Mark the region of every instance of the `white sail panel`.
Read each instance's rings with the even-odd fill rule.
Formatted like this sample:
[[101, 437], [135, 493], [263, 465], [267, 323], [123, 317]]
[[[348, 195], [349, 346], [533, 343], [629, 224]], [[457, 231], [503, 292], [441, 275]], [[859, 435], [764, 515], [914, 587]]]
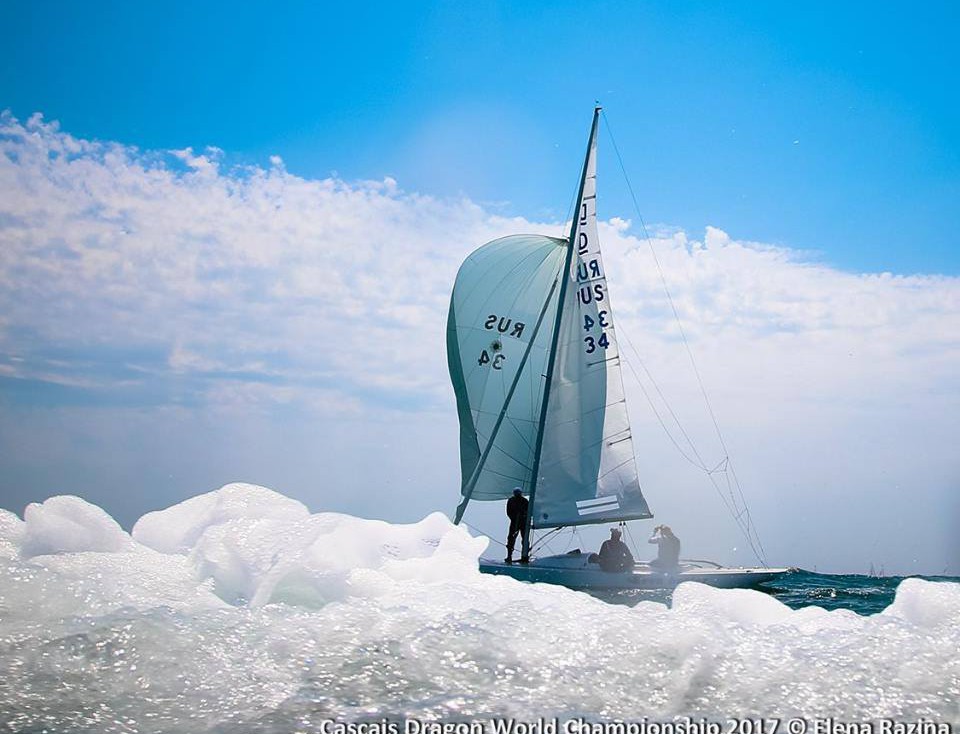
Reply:
[[451, 298], [447, 329], [448, 364], [456, 396], [460, 422], [461, 494], [468, 499], [493, 500], [508, 498], [516, 486], [528, 493], [532, 485], [532, 468], [543, 395], [543, 381], [556, 311], [558, 274], [563, 267], [567, 241], [538, 235], [517, 235], [490, 242], [473, 252], [460, 268]]
[[639, 484], [621, 374], [620, 356], [597, 230], [596, 191], [596, 129], [594, 125], [586, 161], [583, 189], [572, 239], [574, 251], [565, 294], [552, 382], [544, 427], [538, 480], [532, 512], [533, 527], [541, 528], [651, 517]]

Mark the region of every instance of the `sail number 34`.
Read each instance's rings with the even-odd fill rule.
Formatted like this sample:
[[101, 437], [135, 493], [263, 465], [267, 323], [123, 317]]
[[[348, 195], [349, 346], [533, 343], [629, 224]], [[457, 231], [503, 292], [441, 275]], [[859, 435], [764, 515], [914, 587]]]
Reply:
[[595, 326], [600, 327], [600, 335], [598, 339], [592, 335], [584, 337], [585, 350], [587, 354], [592, 354], [599, 347], [606, 349], [609, 345], [609, 340], [607, 334], [603, 329], [611, 325], [607, 320], [608, 311], [602, 310], [597, 313], [596, 319], [587, 314], [584, 315], [584, 331], [591, 332]]
[[489, 363], [493, 369], [498, 370], [502, 369], [503, 362], [507, 357], [501, 353], [495, 353], [492, 360], [486, 349], [483, 349], [478, 360], [478, 365], [483, 366]]

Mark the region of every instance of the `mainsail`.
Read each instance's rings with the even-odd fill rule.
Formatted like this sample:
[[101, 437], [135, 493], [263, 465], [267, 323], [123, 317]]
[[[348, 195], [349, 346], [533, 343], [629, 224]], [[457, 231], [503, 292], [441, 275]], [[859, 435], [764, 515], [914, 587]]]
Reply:
[[462, 501], [456, 517], [459, 522], [467, 501], [505, 499], [517, 485], [531, 496], [531, 527], [542, 528], [651, 517], [639, 485], [624, 394], [614, 322], [597, 234], [596, 211], [596, 156], [598, 109], [595, 114], [569, 241], [530, 235], [508, 237], [488, 243], [473, 253], [462, 266], [454, 288], [448, 320], [448, 362], [456, 394], [461, 430]]

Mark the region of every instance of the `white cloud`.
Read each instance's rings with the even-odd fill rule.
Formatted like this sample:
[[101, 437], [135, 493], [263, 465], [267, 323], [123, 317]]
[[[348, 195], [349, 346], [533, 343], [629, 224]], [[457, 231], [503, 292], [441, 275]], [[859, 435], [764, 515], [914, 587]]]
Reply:
[[[564, 225], [497, 216], [466, 199], [441, 200], [405, 191], [394, 181], [307, 180], [290, 174], [277, 156], [267, 168], [230, 168], [219, 149], [148, 152], [116, 143], [78, 140], [36, 115], [23, 124], [6, 114], [0, 122], [0, 377], [92, 391], [87, 401], [165, 406], [175, 399], [199, 410], [262, 411], [294, 405], [318, 422], [343, 416], [375, 421], [386, 409], [454, 452], [452, 399], [446, 376], [444, 329], [450, 287], [462, 258], [483, 241], [515, 231], [565, 232]], [[655, 232], [653, 243], [678, 312], [746, 483], [756, 489], [758, 512], [779, 529], [804, 521], [816, 525], [805, 537], [843, 533], [849, 517], [880, 524], [908, 517], [940, 527], [935, 507], [898, 516], [896, 508], [919, 496], [936, 505], [960, 480], [954, 436], [960, 435], [960, 280], [948, 276], [845, 273], [785, 248], [738, 240], [711, 226], [700, 241], [680, 231]], [[649, 249], [629, 221], [613, 217], [601, 230], [619, 323], [711, 462], [722, 459]], [[693, 485], [704, 478], [682, 475], [638, 388], [627, 386], [642, 442], [639, 455], [655, 505], [673, 517], [684, 510], [664, 486]], [[902, 536], [908, 531], [893, 524], [857, 536], [874, 549], [849, 558], [880, 556], [874, 537]], [[923, 547], [930, 571], [944, 554], [942, 538]], [[793, 537], [776, 540], [782, 556], [795, 548], [821, 561]], [[384, 450], [383, 465], [409, 446]], [[706, 533], [707, 521], [690, 529]]]
[[296, 383], [299, 375], [327, 375], [348, 389], [382, 388], [406, 391], [412, 399], [436, 399], [441, 374], [424, 358], [425, 340], [442, 329], [446, 297], [460, 259], [475, 243], [512, 229], [518, 223], [490, 216], [468, 201], [439, 201], [399, 191], [394, 180], [348, 184], [338, 180], [309, 181], [287, 174], [280, 165], [221, 173], [216, 159], [184, 150], [165, 156], [118, 145], [77, 141], [36, 117], [23, 126], [7, 115], [2, 122], [3, 255], [0, 298], [8, 325], [29, 332], [32, 344], [18, 370], [23, 377], [37, 377], [40, 357], [48, 346], [77, 345], [96, 354], [98, 345], [168, 351], [168, 365], [177, 371], [207, 370], [211, 364], [270, 364]]

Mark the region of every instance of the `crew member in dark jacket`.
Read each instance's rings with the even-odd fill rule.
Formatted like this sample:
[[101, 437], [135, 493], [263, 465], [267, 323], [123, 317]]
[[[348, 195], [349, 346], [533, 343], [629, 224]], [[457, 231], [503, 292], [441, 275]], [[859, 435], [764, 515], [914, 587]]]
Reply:
[[602, 570], [610, 572], [619, 572], [632, 569], [634, 565], [634, 559], [628, 547], [621, 539], [621, 530], [614, 528], [610, 530], [611, 536], [609, 540], [605, 541], [602, 545], [599, 553], [598, 560]]
[[[526, 541], [527, 534], [528, 500], [523, 496], [520, 488], [514, 488], [512, 497], [508, 499], [506, 506], [506, 513], [510, 520], [507, 544], [507, 552], [506, 563], [511, 563], [516, 540], [519, 533], [522, 538], [522, 542]], [[528, 558], [521, 558], [521, 563], [526, 562]]]

